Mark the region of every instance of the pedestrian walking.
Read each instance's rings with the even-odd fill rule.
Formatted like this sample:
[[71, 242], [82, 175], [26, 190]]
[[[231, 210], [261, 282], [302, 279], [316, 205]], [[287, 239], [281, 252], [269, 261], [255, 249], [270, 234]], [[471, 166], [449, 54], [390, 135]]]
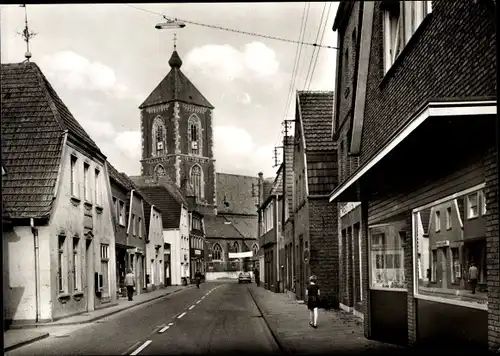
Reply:
[[309, 311], [310, 317], [310, 321], [309, 323], [313, 328], [317, 328], [318, 314], [318, 310], [320, 293], [320, 289], [317, 283], [317, 279], [315, 275], [311, 275], [309, 279], [309, 284], [306, 289], [305, 293], [307, 298], [307, 304]]
[[256, 285], [259, 286], [260, 284], [260, 273], [258, 269], [259, 268], [255, 268], [254, 270], [254, 274]]
[[469, 282], [472, 290], [472, 294], [475, 294], [477, 284], [478, 276], [478, 270], [474, 262], [471, 262], [471, 265], [469, 269]]
[[201, 274], [198, 270], [195, 274], [196, 287], [199, 289], [200, 282], [201, 278]]
[[128, 272], [125, 277], [125, 284], [127, 291], [128, 300], [131, 301], [133, 300], [133, 295], [135, 287], [135, 277], [131, 269], [128, 269]]

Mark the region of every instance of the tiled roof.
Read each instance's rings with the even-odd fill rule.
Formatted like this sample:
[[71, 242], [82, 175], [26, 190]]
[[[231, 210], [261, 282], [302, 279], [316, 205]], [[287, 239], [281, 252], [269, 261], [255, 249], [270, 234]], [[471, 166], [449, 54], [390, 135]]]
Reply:
[[[172, 101], [180, 101], [191, 104], [199, 105], [213, 109], [214, 108], [200, 92], [181, 71], [179, 66], [172, 67], [170, 71], [162, 81], [158, 85], [148, 97], [140, 106], [141, 109], [148, 106], [156, 105]], [[171, 60], [176, 56], [178, 57], [178, 53], [174, 50]]]
[[337, 166], [336, 155], [332, 154], [324, 154], [320, 157], [321, 161], [313, 161], [311, 155], [308, 155], [307, 170], [307, 174], [308, 190], [310, 195], [316, 195], [329, 194], [335, 187], [337, 180], [337, 172], [336, 168]]
[[114, 166], [108, 161], [107, 164], [108, 168], [108, 172], [110, 179], [111, 179], [116, 183], [121, 186], [122, 189], [129, 191], [133, 189], [134, 189], [133, 182], [129, 181], [124, 177], [122, 173], [118, 172]]
[[187, 202], [176, 185], [164, 177], [157, 181], [152, 180], [150, 177], [140, 176], [133, 176], [129, 178], [136, 187], [138, 191], [149, 203], [154, 205], [160, 210], [164, 229], [175, 228], [179, 228], [181, 209], [181, 205], [188, 206]]
[[1, 64], [1, 111], [2, 127], [1, 132], [4, 139], [2, 143], [2, 164], [8, 173], [3, 179], [2, 191], [4, 207], [11, 218], [38, 218], [50, 216], [57, 178], [61, 161], [64, 130], [68, 130], [69, 134], [88, 145], [100, 153], [99, 149], [85, 131], [74, 118], [35, 63], [32, 62]]
[[333, 91], [298, 91], [298, 101], [300, 105], [300, 118], [303, 127], [305, 139], [305, 146], [307, 151], [311, 151], [334, 150], [334, 142], [331, 136], [331, 130], [333, 111]]
[[[220, 213], [227, 213], [249, 215], [257, 215], [257, 208], [255, 204], [257, 203], [257, 196], [252, 198], [252, 183], [256, 187], [254, 188], [256, 195], [258, 192], [258, 186], [259, 182], [258, 177], [221, 173], [216, 173], [217, 204], [217, 208]], [[224, 201], [228, 202], [229, 206], [224, 205]]]
[[239, 231], [231, 222], [222, 215], [205, 215], [204, 218], [206, 238], [223, 238], [232, 239], [236, 238], [240, 239], [244, 237]]
[[218, 215], [220, 216], [224, 216], [227, 221], [231, 222], [234, 227], [240, 232], [240, 234], [246, 238], [257, 238], [258, 232], [257, 230], [258, 226], [258, 220], [257, 216], [247, 216], [225, 215]]
[[180, 227], [181, 205], [169, 192], [166, 187], [159, 185], [157, 186], [153, 186], [141, 187], [140, 191], [148, 200], [150, 202], [160, 209], [162, 213], [162, 220], [164, 229], [174, 229]]

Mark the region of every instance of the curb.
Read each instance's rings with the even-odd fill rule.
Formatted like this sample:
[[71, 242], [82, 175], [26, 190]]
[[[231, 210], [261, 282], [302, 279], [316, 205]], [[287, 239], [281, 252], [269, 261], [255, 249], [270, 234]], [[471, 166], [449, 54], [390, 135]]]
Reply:
[[26, 340], [10, 346], [6, 347], [4, 347], [4, 352], [10, 351], [17, 348], [27, 345], [46, 338], [49, 336], [49, 333], [43, 333], [43, 334], [36, 337], [32, 339]]
[[192, 288], [191, 286], [186, 286], [186, 288], [180, 289], [158, 296], [152, 298], [147, 300], [141, 301], [133, 305], [116, 310], [110, 312], [84, 321], [70, 322], [51, 323], [41, 324], [30, 324], [10, 326], [10, 329], [29, 329], [45, 327], [65, 326], [74, 325], [80, 325], [94, 322], [106, 317], [119, 313], [123, 311], [132, 309], [143, 304], [166, 297], [184, 290]]
[[280, 340], [277, 334], [270, 325], [268, 320], [265, 316], [265, 315], [262, 311], [259, 304], [258, 303], [251, 290], [251, 288], [247, 287], [247, 289], [259, 311], [263, 318], [266, 325], [270, 331], [278, 347], [282, 353], [292, 354], [291, 353], [291, 352]]

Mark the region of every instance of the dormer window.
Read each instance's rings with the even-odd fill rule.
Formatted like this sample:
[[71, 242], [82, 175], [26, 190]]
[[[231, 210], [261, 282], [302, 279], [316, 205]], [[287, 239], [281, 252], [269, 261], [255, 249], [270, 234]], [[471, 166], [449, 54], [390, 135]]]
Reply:
[[196, 155], [202, 155], [201, 133], [202, 129], [201, 128], [201, 122], [199, 118], [194, 114], [190, 116], [188, 123], [189, 154]]
[[152, 150], [153, 156], [160, 156], [166, 153], [166, 130], [164, 122], [161, 116], [157, 116], [154, 120], [153, 125], [153, 133], [152, 137], [153, 139], [153, 145]]

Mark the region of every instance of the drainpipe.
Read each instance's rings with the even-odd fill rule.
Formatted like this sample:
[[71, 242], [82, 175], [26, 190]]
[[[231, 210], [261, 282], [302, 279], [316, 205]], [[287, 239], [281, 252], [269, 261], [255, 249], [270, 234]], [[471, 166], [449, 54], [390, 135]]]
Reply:
[[40, 313], [39, 300], [40, 302], [39, 291], [40, 288], [39, 283], [39, 247], [38, 230], [35, 226], [33, 217], [30, 221], [31, 230], [33, 234], [34, 240], [34, 246], [35, 268], [35, 294], [36, 302], [35, 300], [36, 314], [36, 318], [35, 322], [38, 323], [40, 319]]

